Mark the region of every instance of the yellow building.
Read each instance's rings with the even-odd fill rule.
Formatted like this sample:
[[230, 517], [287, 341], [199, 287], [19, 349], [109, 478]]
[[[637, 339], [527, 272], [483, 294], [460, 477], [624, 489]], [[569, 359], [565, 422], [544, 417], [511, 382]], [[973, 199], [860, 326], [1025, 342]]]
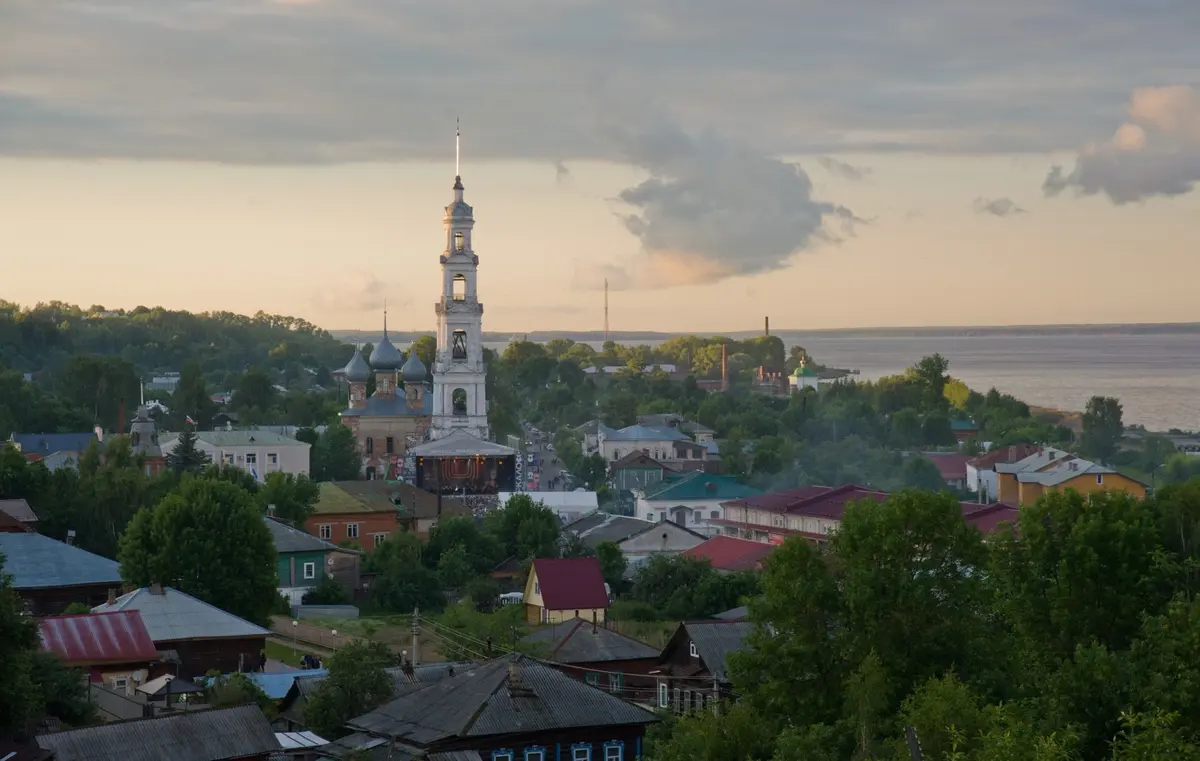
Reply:
[[555, 624], [579, 618], [589, 622], [603, 623], [609, 602], [609, 593], [598, 562], [594, 557], [582, 558], [534, 559], [527, 581], [524, 596], [526, 622], [530, 624]]
[[1083, 494], [1104, 491], [1117, 491], [1130, 494], [1140, 499], [1146, 496], [1146, 485], [1119, 473], [1111, 468], [1078, 458], [1061, 450], [1047, 448], [1015, 463], [996, 463], [997, 501], [1013, 505], [1029, 505], [1045, 494], [1073, 489]]

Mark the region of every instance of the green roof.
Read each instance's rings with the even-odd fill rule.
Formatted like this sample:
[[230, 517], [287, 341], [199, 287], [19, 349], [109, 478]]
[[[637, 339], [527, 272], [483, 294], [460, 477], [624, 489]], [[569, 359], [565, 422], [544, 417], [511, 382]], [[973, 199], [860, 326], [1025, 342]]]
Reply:
[[378, 489], [373, 492], [360, 488], [354, 488], [360, 484], [375, 485], [381, 482], [347, 482], [346, 486], [358, 493], [351, 493], [339, 483], [322, 481], [319, 485], [319, 497], [313, 509], [314, 514], [342, 514], [398, 512], [397, 507], [383, 491]]
[[793, 377], [819, 377], [818, 373], [811, 368], [806, 366], [798, 366], [793, 373]]
[[762, 491], [741, 483], [732, 477], [699, 472], [693, 472], [657, 484], [645, 493], [644, 499], [656, 501], [689, 501], [718, 499], [723, 500], [738, 499], [760, 495]]
[[955, 419], [950, 421], [951, 429], [955, 431], [973, 431], [978, 429], [978, 426], [970, 420], [962, 419]]

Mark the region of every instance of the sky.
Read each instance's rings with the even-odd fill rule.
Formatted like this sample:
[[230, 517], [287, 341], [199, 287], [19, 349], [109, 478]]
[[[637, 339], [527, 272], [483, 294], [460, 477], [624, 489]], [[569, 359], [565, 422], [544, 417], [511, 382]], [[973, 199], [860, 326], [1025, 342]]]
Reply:
[[5, 0], [0, 6], [0, 298], [30, 305], [39, 301], [289, 314], [331, 329], [379, 328], [385, 301], [393, 328], [433, 328], [444, 207], [452, 199], [456, 118], [461, 122], [465, 199], [474, 206], [485, 331], [601, 330], [607, 278], [611, 329], [704, 332], [784, 328], [1200, 321], [1200, 196], [1200, 4], [1192, 0], [1008, 0], [1001, 4], [946, 0], [743, 0], [504, 0], [389, 0]]

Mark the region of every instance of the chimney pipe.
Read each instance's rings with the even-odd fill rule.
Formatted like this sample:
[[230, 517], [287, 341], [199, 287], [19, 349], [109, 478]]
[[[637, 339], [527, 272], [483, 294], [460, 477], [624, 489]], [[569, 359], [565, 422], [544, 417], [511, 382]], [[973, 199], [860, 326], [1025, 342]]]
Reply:
[[67, 533], [65, 543], [69, 545], [74, 545], [76, 536], [76, 530], [70, 529]]
[[117, 597], [116, 590], [113, 588], [109, 588], [107, 596], [107, 604], [111, 605], [115, 604]]

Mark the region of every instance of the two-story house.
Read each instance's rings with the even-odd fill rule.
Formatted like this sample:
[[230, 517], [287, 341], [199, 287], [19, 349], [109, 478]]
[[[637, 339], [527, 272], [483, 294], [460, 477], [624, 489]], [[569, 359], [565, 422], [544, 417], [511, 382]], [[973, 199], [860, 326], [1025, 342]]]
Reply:
[[722, 504], [728, 501], [756, 496], [762, 494], [761, 490], [742, 484], [733, 477], [697, 472], [691, 472], [669, 479], [647, 489], [634, 491], [635, 499], [635, 516], [652, 521], [669, 520], [710, 537], [722, 532], [717, 522], [722, 518]]
[[653, 705], [655, 701], [657, 678], [651, 674], [658, 669], [660, 649], [579, 618], [559, 625], [542, 627], [527, 636], [524, 641], [533, 647], [532, 655], [550, 661], [555, 668], [574, 678], [628, 700]]
[[1017, 444], [1004, 447], [998, 447], [969, 460], [966, 465], [966, 490], [979, 494], [983, 502], [995, 498], [997, 492], [995, 468], [996, 464], [1008, 464], [1015, 463], [1040, 451], [1042, 447], [1032, 444]]
[[613, 488], [619, 491], [644, 490], [649, 489], [678, 474], [676, 469], [659, 460], [653, 458], [638, 449], [631, 452], [608, 466], [609, 480]]
[[676, 429], [663, 426], [651, 426], [633, 425], [617, 430], [599, 434], [600, 452], [607, 463], [614, 463], [631, 452], [641, 451], [653, 459], [670, 463], [677, 462], [679, 458], [676, 453], [675, 442], [691, 442], [690, 438]]
[[[251, 473], [257, 481], [264, 482], [270, 473], [277, 472], [306, 476], [310, 474], [310, 443], [262, 430], [196, 431], [196, 448], [209, 456], [214, 464], [238, 467]], [[165, 457], [175, 450], [179, 442], [179, 432], [163, 432], [159, 434], [161, 452]]]
[[743, 620], [716, 620], [681, 623], [661, 653], [657, 703], [658, 707], [680, 713], [703, 710], [732, 695], [727, 660], [728, 655], [744, 648], [746, 639], [753, 629], [753, 623]]
[[350, 540], [369, 551], [377, 547], [398, 530], [411, 531], [424, 538], [436, 523], [439, 511], [444, 516], [472, 514], [470, 508], [457, 498], [444, 496], [440, 499], [435, 495], [405, 483], [371, 480], [367, 481], [325, 482], [319, 483], [319, 498], [304, 526], [307, 532], [321, 539], [337, 544]]
[[357, 569], [360, 552], [348, 550], [270, 517], [263, 517], [272, 536], [277, 555], [278, 592], [293, 605], [302, 605], [303, 595], [318, 584], [327, 575], [332, 576], [336, 565], [339, 579], [347, 582], [346, 586], [352, 590], [356, 585], [357, 577], [352, 571], [348, 573], [348, 568]]
[[581, 618], [589, 622], [604, 623], [610, 600], [599, 564], [595, 557], [578, 558], [537, 558], [531, 565], [524, 592], [526, 622], [532, 625], [543, 624], [556, 624], [576, 618]]
[[460, 673], [396, 699], [371, 712], [348, 721], [346, 727], [354, 733], [336, 743], [350, 751], [386, 745], [391, 758], [459, 758], [476, 758], [491, 761], [635, 761], [642, 757], [645, 728], [659, 719], [653, 712], [577, 680], [549, 666], [519, 654], [510, 654]]
[[1103, 491], [1120, 491], [1142, 500], [1146, 494], [1146, 485], [1108, 467], [1048, 448], [1012, 464], [998, 463], [994, 466], [997, 480], [997, 501], [1016, 506], [1032, 504], [1043, 494], [1061, 492], [1071, 489], [1084, 494]]
[[627, 574], [631, 575], [641, 565], [655, 555], [675, 555], [690, 549], [706, 540], [704, 535], [669, 521], [652, 522], [638, 518], [597, 511], [563, 527], [564, 534], [574, 534], [588, 547], [593, 550], [603, 542], [614, 542], [625, 557], [627, 564]]

